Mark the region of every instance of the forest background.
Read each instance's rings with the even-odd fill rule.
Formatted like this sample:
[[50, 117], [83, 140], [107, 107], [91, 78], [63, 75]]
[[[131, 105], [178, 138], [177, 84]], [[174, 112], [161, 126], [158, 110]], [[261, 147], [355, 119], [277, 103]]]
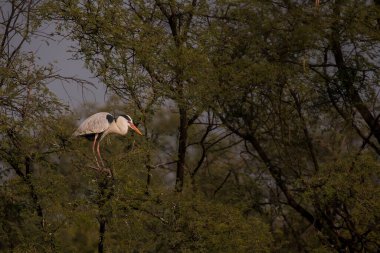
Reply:
[[[368, 0], [141, 0], [2, 0], [0, 11], [0, 252], [376, 252], [380, 247], [380, 124], [379, 120], [380, 16], [380, 0]], [[106, 91], [107, 102], [102, 104], [84, 102], [74, 108], [49, 88], [56, 85], [77, 86], [86, 91], [94, 85], [93, 81], [60, 73], [55, 63], [41, 64], [29, 43], [36, 38], [47, 43], [56, 40], [70, 41], [72, 46], [66, 49], [74, 59], [84, 64]], [[90, 142], [71, 136], [80, 120], [98, 111], [130, 115], [143, 133], [142, 137], [129, 133], [127, 137], [109, 136], [103, 143], [103, 154], [106, 164], [114, 170], [114, 179], [91, 169], [94, 163]], [[55, 28], [47, 33], [46, 26]]]

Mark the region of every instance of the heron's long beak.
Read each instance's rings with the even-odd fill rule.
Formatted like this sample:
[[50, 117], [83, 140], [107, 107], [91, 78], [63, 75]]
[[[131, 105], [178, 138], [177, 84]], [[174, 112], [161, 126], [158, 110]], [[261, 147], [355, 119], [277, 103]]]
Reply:
[[140, 131], [135, 125], [130, 123], [130, 127], [137, 133], [140, 135], [143, 135]]

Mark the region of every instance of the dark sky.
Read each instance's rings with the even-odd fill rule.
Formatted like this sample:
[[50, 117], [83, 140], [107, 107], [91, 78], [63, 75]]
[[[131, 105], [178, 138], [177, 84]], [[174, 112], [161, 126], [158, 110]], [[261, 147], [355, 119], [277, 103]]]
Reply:
[[[44, 34], [48, 38], [38, 37], [32, 37], [29, 44], [24, 44], [22, 50], [25, 52], [34, 52], [37, 58], [36, 63], [42, 65], [53, 64], [56, 71], [62, 76], [75, 77], [88, 80], [96, 84], [96, 87], [88, 87], [89, 90], [83, 89], [74, 82], [62, 84], [61, 82], [54, 82], [48, 87], [61, 98], [65, 103], [69, 104], [72, 109], [77, 107], [84, 103], [95, 103], [101, 105], [105, 103], [105, 88], [96, 78], [92, 78], [93, 75], [85, 68], [83, 62], [80, 61], [70, 60], [71, 55], [68, 51], [73, 42], [56, 37], [52, 37], [49, 35], [55, 32], [55, 27], [53, 23], [47, 23], [38, 29], [40, 34]], [[11, 9], [11, 5], [9, 1], [0, 1], [0, 8], [1, 12], [0, 21], [7, 20], [10, 15]], [[11, 43], [17, 44], [21, 38], [20, 36], [13, 36]], [[21, 17], [18, 22], [20, 26], [24, 22], [26, 18]], [[0, 27], [0, 33], [4, 32], [4, 22]], [[45, 43], [46, 39], [49, 43]]]
[[[105, 87], [95, 78], [93, 78], [93, 74], [86, 69], [83, 62], [78, 60], [72, 60], [72, 55], [68, 51], [74, 42], [67, 40], [62, 40], [58, 38], [54, 38], [47, 43], [42, 39], [35, 36], [25, 50], [30, 50], [36, 52], [37, 60], [37, 64], [46, 65], [51, 63], [59, 74], [63, 76], [73, 76], [93, 82], [97, 86], [93, 87], [88, 86], [89, 90], [83, 89], [73, 81], [69, 83], [54, 82], [48, 87], [73, 109], [84, 103], [94, 103], [101, 105], [105, 103]], [[45, 33], [53, 32], [55, 27], [48, 27], [44, 29]]]

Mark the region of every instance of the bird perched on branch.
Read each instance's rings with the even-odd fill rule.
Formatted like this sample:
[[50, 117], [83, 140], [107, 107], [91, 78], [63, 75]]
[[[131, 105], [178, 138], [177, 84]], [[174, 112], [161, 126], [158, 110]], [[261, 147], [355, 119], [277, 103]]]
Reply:
[[[132, 118], [128, 115], [122, 115], [115, 117], [111, 114], [107, 112], [100, 112], [90, 116], [82, 122], [78, 128], [73, 134], [73, 136], [82, 136], [88, 139], [93, 141], [92, 148], [95, 158], [96, 164], [100, 170], [104, 170], [105, 168], [100, 152], [100, 143], [104, 138], [107, 134], [112, 134], [126, 135], [129, 128], [130, 128], [140, 135], [143, 135], [138, 128], [134, 124]], [[100, 161], [102, 166], [102, 168], [99, 163], [98, 157]], [[111, 175], [112, 176], [111, 170], [109, 170]]]

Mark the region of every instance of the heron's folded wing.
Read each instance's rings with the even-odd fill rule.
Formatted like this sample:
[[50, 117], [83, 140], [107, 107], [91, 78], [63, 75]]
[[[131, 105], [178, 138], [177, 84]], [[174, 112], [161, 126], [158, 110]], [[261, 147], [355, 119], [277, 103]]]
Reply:
[[109, 113], [105, 112], [99, 112], [89, 117], [81, 123], [77, 130], [75, 131], [73, 135], [76, 136], [89, 134], [100, 133], [106, 130], [110, 125], [110, 122], [111, 116], [113, 120], [113, 116]]

